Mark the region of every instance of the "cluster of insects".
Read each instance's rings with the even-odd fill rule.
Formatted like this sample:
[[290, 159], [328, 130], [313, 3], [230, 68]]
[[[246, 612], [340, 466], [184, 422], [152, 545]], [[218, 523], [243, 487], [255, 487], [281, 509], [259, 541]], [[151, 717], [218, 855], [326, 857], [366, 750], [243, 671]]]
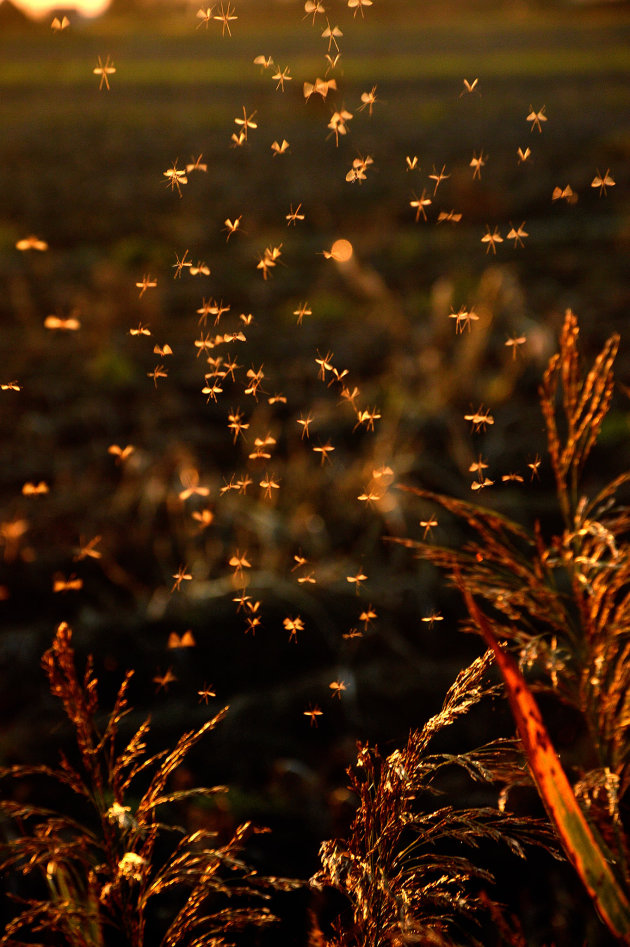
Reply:
[[[292, 469], [278, 459], [279, 429], [290, 425], [316, 476], [340, 462], [336, 443], [318, 427], [317, 410], [301, 411], [287, 422], [291, 402], [277, 374], [251, 352], [247, 336], [256, 314], [232, 311], [232, 304], [207, 289], [217, 263], [193, 256], [190, 247], [174, 247], [171, 273], [138, 272], [135, 287], [143, 305], [164, 279], [198, 280], [202, 291], [194, 313], [195, 333], [190, 342], [190, 359], [200, 366], [199, 396], [214, 406], [224, 406], [227, 437], [234, 448], [246, 450], [245, 469], [230, 476], [213, 497], [201, 470], [182, 470], [178, 499], [188, 513], [191, 529], [201, 534], [217, 525], [224, 497], [248, 496], [272, 507], [278, 504]], [[369, 82], [352, 103], [346, 102], [341, 67], [344, 45], [344, 29], [329, 18], [328, 1], [308, 0], [302, 5], [304, 25], [321, 44], [321, 76], [299, 77], [292, 64], [277, 63], [272, 55], [259, 54], [246, 66], [259, 69], [280, 96], [299, 83], [304, 109], [325, 104], [328, 120], [322, 123], [322, 141], [348, 148], [354, 122], [377, 120], [381, 100], [377, 83]], [[311, 372], [323, 396], [347, 415], [350, 433], [366, 438], [377, 431], [385, 410], [365, 399], [348, 366], [336, 359], [333, 350], [312, 352]], [[451, 173], [445, 162], [425, 169], [419, 154], [400, 155], [400, 168], [408, 182], [421, 182], [406, 196], [415, 224], [459, 224], [465, 212], [441, 204]], [[233, 590], [234, 607], [246, 636], [254, 636], [264, 628], [264, 600], [256, 591], [254, 553], [236, 543], [223, 564]], [[309, 212], [304, 200], [285, 207], [286, 240], [262, 246], [251, 262], [251, 276], [264, 282], [277, 278], [297, 228], [309, 227]], [[395, 476], [394, 461], [381, 457], [367, 468], [356, 501], [362, 510], [388, 509]], [[127, 330], [140, 347], [148, 345], [156, 359], [144, 374], [156, 393], [173, 380], [169, 367], [174, 345], [154, 340], [149, 322], [141, 321]], [[160, 184], [184, 201], [190, 180], [209, 171], [201, 152], [180, 165], [180, 157], [166, 156]], [[225, 132], [226, 148], [247, 149], [264, 130], [266, 114], [244, 103]], [[221, 2], [199, 9], [191, 19], [191, 29], [214, 31], [228, 43], [239, 24], [235, 4]], [[529, 237], [526, 220], [504, 227], [490, 222], [479, 236], [480, 253], [496, 255], [506, 242], [519, 251]], [[348, 185], [360, 187], [376, 171], [378, 155], [351, 154], [344, 179]], [[352, 267], [356, 248], [341, 236], [318, 252], [327, 266]], [[228, 253], [247, 230], [247, 211], [239, 209], [219, 222]], [[309, 590], [319, 582], [317, 565], [297, 550], [291, 572], [292, 581]], [[109, 93], [113, 82], [125, 82], [108, 53], [92, 69], [100, 93]], [[297, 644], [309, 632], [307, 618], [292, 611], [283, 618], [281, 630], [290, 644]], [[523, 134], [535, 141], [550, 119], [544, 104], [522, 115]], [[78, 312], [45, 316], [44, 327], [51, 332], [73, 333], [82, 329]], [[455, 335], [474, 332], [479, 316], [472, 304], [450, 312]], [[462, 421], [477, 435], [495, 423], [490, 408], [482, 404], [463, 415]], [[356, 624], [344, 634], [344, 639], [361, 638], [378, 617], [372, 607], [358, 606]], [[170, 595], [182, 594], [196, 576], [187, 563], [179, 563], [171, 575]], [[369, 579], [358, 562], [339, 576], [360, 597], [369, 586]], [[472, 183], [481, 181], [492, 161], [486, 151], [474, 149], [468, 161]], [[351, 28], [359, 28], [377, 0], [347, 0]], [[482, 455], [470, 467], [473, 492], [494, 485]], [[108, 449], [112, 463], [121, 468], [132, 461], [138, 445], [112, 443]], [[53, 575], [54, 593], [77, 592], [84, 581], [75, 572]], [[80, 542], [73, 561], [99, 560], [100, 535]], [[291, 161], [291, 142], [278, 135], [269, 143], [270, 160]], [[616, 184], [610, 169], [596, 171], [590, 186], [604, 198]], [[18, 241], [15, 248], [22, 253], [46, 253], [49, 244], [39, 236], [29, 235]], [[453, 96], [465, 100], [482, 94], [480, 77], [464, 78]], [[296, 333], [314, 316], [312, 306], [306, 298], [291, 312]], [[190, 631], [169, 634], [167, 649], [195, 648], [196, 636]], [[525, 174], [536, 147], [523, 140], [513, 156]], [[539, 457], [529, 463], [529, 474], [505, 473], [501, 481], [521, 482], [538, 477]], [[505, 340], [508, 358], [517, 359], [528, 338], [521, 333]], [[569, 184], [555, 187], [549, 199], [571, 203], [578, 197]], [[177, 678], [171, 666], [153, 678], [157, 691], [165, 691]], [[50, 486], [41, 481], [24, 483], [22, 493], [27, 497], [45, 496]], [[329, 683], [329, 696], [341, 700], [348, 684], [340, 676]], [[319, 702], [302, 711], [312, 727], [323, 713]], [[52, 20], [51, 31], [60, 34], [72, 26], [66, 16]], [[206, 703], [217, 695], [206, 682], [198, 691], [198, 701]], [[433, 516], [419, 522], [425, 538], [439, 525]], [[2, 383], [3, 391], [20, 392], [19, 380]], [[435, 611], [421, 619], [431, 627], [442, 618]]]

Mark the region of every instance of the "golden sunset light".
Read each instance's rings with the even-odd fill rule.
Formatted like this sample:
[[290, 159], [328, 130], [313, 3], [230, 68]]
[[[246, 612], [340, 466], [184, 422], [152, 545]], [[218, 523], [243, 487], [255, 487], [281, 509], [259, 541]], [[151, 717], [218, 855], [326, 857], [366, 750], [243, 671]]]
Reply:
[[13, 0], [14, 5], [29, 16], [38, 19], [45, 17], [60, 9], [75, 11], [81, 16], [93, 17], [101, 15], [109, 6], [110, 0], [73, 0], [69, 3], [59, 2], [52, 0]]

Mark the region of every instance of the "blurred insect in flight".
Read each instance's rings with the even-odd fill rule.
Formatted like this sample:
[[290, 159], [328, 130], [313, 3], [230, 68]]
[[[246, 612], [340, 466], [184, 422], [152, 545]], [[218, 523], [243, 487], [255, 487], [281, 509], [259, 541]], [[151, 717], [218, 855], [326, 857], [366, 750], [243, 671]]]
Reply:
[[591, 188], [599, 188], [600, 196], [607, 194], [607, 187], [615, 186], [616, 183], [610, 174], [610, 169], [607, 169], [604, 175], [602, 176], [598, 168], [597, 173], [592, 182], [591, 183]]
[[229, 241], [230, 237], [238, 231], [240, 227], [240, 223], [242, 218], [242, 214], [238, 217], [233, 220], [227, 217], [224, 221], [225, 226], [224, 228], [227, 232], [226, 242]]
[[203, 155], [199, 154], [197, 158], [193, 156], [190, 163], [186, 164], [186, 172], [190, 173], [194, 171], [207, 172], [207, 164], [202, 162]]
[[102, 554], [96, 547], [101, 541], [102, 537], [98, 535], [84, 543], [81, 541], [78, 549], [73, 556], [73, 561], [81, 561], [87, 558], [89, 558], [97, 560], [102, 558]]
[[179, 257], [177, 253], [175, 254], [176, 258], [176, 263], [172, 265], [175, 270], [174, 279], [181, 278], [181, 273], [184, 268], [192, 266], [192, 260], [187, 260], [188, 250], [186, 250], [183, 255], [181, 259]]
[[310, 717], [310, 725], [317, 727], [318, 725], [317, 721], [318, 717], [324, 715], [319, 706], [315, 705], [303, 712], [304, 716]]
[[210, 269], [204, 261], [198, 261], [196, 266], [191, 265], [189, 268], [189, 273], [194, 276], [199, 275], [209, 276], [211, 272]]
[[346, 690], [347, 686], [343, 680], [333, 680], [329, 685], [331, 692], [331, 697], [341, 699], [341, 693]]
[[254, 58], [253, 63], [261, 66], [263, 70], [270, 68], [274, 63], [272, 56], [266, 57], [263, 55], [258, 55]]
[[323, 15], [325, 12], [325, 8], [319, 0], [306, 0], [304, 5], [305, 13], [304, 19], [305, 19], [312, 14], [313, 18], [312, 22], [314, 25], [316, 15], [319, 14]]
[[284, 138], [280, 144], [276, 139], [272, 144], [271, 148], [274, 157], [281, 155], [289, 151], [289, 142]]
[[212, 18], [222, 23], [222, 36], [224, 36], [227, 28], [228, 36], [232, 36], [229, 23], [239, 18], [235, 13], [235, 8], [232, 8], [229, 1], [225, 7], [223, 3], [221, 3], [219, 13]]
[[177, 189], [180, 199], [182, 196], [181, 185], [189, 183], [188, 182], [185, 169], [177, 169], [177, 158], [172, 167], [166, 170], [163, 174], [167, 179], [166, 186], [171, 188], [171, 190]]
[[70, 26], [70, 21], [67, 16], [63, 15], [60, 19], [59, 17], [54, 17], [51, 24], [51, 29], [55, 32], [60, 32], [66, 29]]
[[486, 155], [485, 157], [482, 149], [477, 157], [476, 152], [473, 152], [473, 156], [470, 161], [469, 166], [473, 168], [473, 180], [477, 179], [481, 181], [481, 168], [485, 166], [486, 160]]
[[324, 99], [326, 98], [329, 91], [331, 90], [337, 90], [336, 79], [325, 80], [327, 79], [316, 78], [314, 82], [315, 83], [303, 82], [303, 92], [305, 100], [308, 101], [312, 94], [319, 94]]
[[464, 77], [463, 82], [464, 87], [460, 93], [460, 98], [465, 95], [473, 93], [475, 90], [478, 91], [478, 76], [471, 82]]
[[205, 25], [206, 29], [208, 28], [211, 19], [214, 6], [208, 7], [204, 10], [203, 8], [198, 9], [196, 16], [200, 21], [196, 29], [198, 29]]
[[48, 330], [71, 331], [77, 331], [81, 326], [80, 320], [72, 316], [64, 319], [54, 315], [50, 315], [45, 318], [44, 325]]
[[533, 132], [534, 128], [537, 128], [538, 132], [541, 133], [542, 129], [541, 123], [546, 122], [547, 118], [545, 111], [546, 106], [543, 106], [537, 113], [530, 104], [530, 110], [526, 120], [531, 123], [531, 131]]
[[336, 40], [344, 35], [338, 26], [331, 27], [329, 22], [327, 19], [327, 26], [321, 35], [323, 39], [328, 39], [328, 52], [330, 53], [333, 44], [337, 52], [339, 52], [339, 46]]
[[123, 449], [118, 444], [113, 444], [108, 447], [108, 453], [109, 453], [116, 457], [116, 464], [122, 464], [135, 450], [135, 446], [127, 444]]
[[437, 223], [447, 222], [456, 223], [460, 222], [462, 218], [462, 214], [453, 210], [447, 212], [445, 211], [440, 211], [438, 215]]
[[284, 92], [284, 83], [288, 81], [292, 81], [292, 77], [290, 74], [290, 69], [288, 66], [282, 71], [278, 68], [277, 72], [272, 76], [272, 79], [277, 82], [276, 91], [280, 90]]
[[296, 225], [297, 221], [301, 221], [305, 219], [305, 215], [300, 213], [302, 205], [300, 202], [294, 211], [292, 204], [290, 206], [290, 212], [286, 215], [285, 219], [287, 220], [288, 226]]
[[518, 337], [509, 337], [505, 343], [505, 347], [510, 347], [512, 350], [512, 356], [513, 360], [515, 360], [518, 347], [526, 342], [526, 336], [522, 336]]
[[157, 285], [157, 279], [153, 278], [148, 274], [144, 274], [141, 282], [136, 282], [136, 287], [140, 289], [139, 298], [142, 298], [147, 289], [151, 288], [155, 288]]
[[37, 237], [33, 235], [28, 236], [28, 237], [18, 240], [15, 246], [19, 250], [23, 252], [29, 250], [35, 250], [41, 252], [48, 250], [48, 245], [46, 241], [41, 240]]
[[432, 204], [432, 199], [426, 196], [426, 189], [423, 189], [421, 196], [419, 198], [413, 191], [413, 200], [409, 202], [411, 207], [416, 209], [415, 222], [417, 223], [421, 216], [427, 222], [427, 216], [424, 208]]
[[495, 227], [493, 232], [491, 232], [489, 226], [486, 226], [486, 234], [481, 238], [481, 242], [487, 244], [486, 253], [491, 251], [496, 256], [496, 244], [504, 241], [500, 234], [498, 227]]
[[576, 204], [578, 197], [569, 184], [565, 188], [555, 187], [552, 193], [552, 201], [563, 199], [569, 204]]
[[371, 117], [373, 109], [373, 106], [377, 100], [376, 91], [377, 87], [375, 84], [369, 92], [365, 92], [361, 94], [361, 101], [362, 103], [358, 110], [361, 111], [368, 107], [368, 113]]
[[110, 89], [109, 76], [115, 73], [116, 70], [108, 54], [104, 64], [100, 56], [98, 58], [98, 65], [93, 69], [93, 73], [100, 76], [99, 90], [101, 90], [104, 84], [108, 92]]
[[438, 174], [434, 164], [432, 173], [428, 175], [429, 179], [435, 180], [434, 197], [441, 182], [446, 179], [450, 178], [450, 174], [445, 174], [445, 170], [446, 166], [444, 164], [441, 170]]
[[247, 140], [248, 130], [258, 128], [257, 123], [252, 121], [256, 114], [256, 110], [249, 116], [247, 116], [245, 105], [243, 107], [243, 117], [234, 119], [235, 124], [239, 125], [245, 136], [246, 141]]
[[173, 631], [169, 635], [167, 646], [170, 649], [175, 649], [188, 648], [196, 646], [196, 640], [191, 630], [187, 630], [180, 636], [177, 632]]
[[301, 326], [304, 315], [308, 315], [308, 316], [312, 315], [312, 310], [308, 306], [308, 301], [299, 305], [298, 309], [292, 313], [297, 317], [297, 324]]
[[507, 239], [514, 240], [514, 246], [524, 247], [523, 240], [529, 236], [528, 232], [526, 232], [524, 228], [525, 222], [524, 220], [518, 228], [511, 227], [507, 235]]
[[34, 496], [45, 495], [49, 493], [49, 485], [44, 481], [39, 481], [38, 483], [28, 482], [24, 483], [21, 491], [23, 496]]
[[354, 9], [354, 16], [356, 17], [357, 12], [360, 12], [362, 17], [364, 16], [363, 8], [373, 5], [373, 0], [348, 0], [348, 6], [350, 9]]
[[331, 119], [327, 127], [335, 134], [336, 147], [339, 143], [339, 135], [347, 135], [347, 124], [353, 117], [352, 113], [342, 108], [341, 111], [335, 111], [331, 117]]

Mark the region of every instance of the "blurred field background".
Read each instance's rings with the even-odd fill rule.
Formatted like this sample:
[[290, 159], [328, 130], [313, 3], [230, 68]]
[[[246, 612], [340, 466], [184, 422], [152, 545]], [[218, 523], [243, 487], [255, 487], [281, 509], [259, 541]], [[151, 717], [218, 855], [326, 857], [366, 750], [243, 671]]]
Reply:
[[[497, 485], [479, 493], [480, 501], [553, 531], [552, 482], [545, 460], [532, 483], [527, 465], [545, 451], [536, 389], [567, 306], [578, 314], [588, 355], [614, 330], [622, 334], [618, 396], [587, 474], [593, 484], [628, 465], [630, 360], [626, 329], [630, 300], [630, 11], [627, 5], [579, 6], [515, 3], [423, 4], [376, 0], [363, 21], [338, 3], [330, 18], [343, 28], [335, 100], [355, 115], [338, 149], [327, 131], [331, 101], [303, 100], [302, 83], [324, 74], [326, 43], [299, 3], [238, 5], [231, 38], [197, 24], [196, 8], [174, 12], [120, 6], [98, 21], [77, 20], [59, 36], [43, 25], [0, 25], [0, 382], [18, 380], [22, 390], [0, 393], [1, 511], [0, 759], [5, 763], [50, 760], [65, 737], [38, 663], [58, 621], [70, 621], [80, 653], [94, 653], [106, 705], [127, 666], [137, 668], [133, 696], [139, 713], [152, 712], [157, 743], [164, 745], [209, 714], [196, 693], [212, 683], [216, 708], [230, 703], [228, 719], [196, 755], [188, 779], [231, 784], [229, 819], [254, 817], [274, 829], [255, 856], [275, 871], [307, 877], [315, 868], [318, 842], [339, 830], [350, 804], [341, 791], [357, 738], [393, 747], [438, 707], [457, 670], [482, 646], [458, 633], [459, 602], [434, 571], [382, 537], [422, 534], [418, 523], [434, 511], [411, 508], [392, 485], [381, 501], [358, 502], [376, 468], [390, 466], [395, 479], [470, 497], [470, 465], [482, 454]], [[526, 875], [510, 895], [530, 919], [532, 943], [553, 916], [555, 944], [604, 943], [567, 874], [542, 897]], [[248, 341], [227, 346], [243, 368], [215, 402], [201, 394], [206, 368], [194, 347], [202, 297], [232, 306], [214, 332], [243, 329]], [[315, 359], [326, 353], [360, 391], [358, 404], [380, 410], [374, 433], [361, 426], [329, 376], [322, 383]], [[229, 559], [237, 549], [249, 553], [248, 594], [261, 602], [262, 626], [247, 635]], [[165, 186], [164, 170], [202, 153], [208, 173], [191, 172], [181, 198]], [[481, 240], [487, 226], [506, 231], [524, 221], [529, 235], [522, 248], [506, 241], [490, 255]], [[447, 171], [424, 223], [409, 204], [444, 164]], [[284, 94], [252, 59], [261, 53], [292, 69]], [[173, 278], [173, 264], [185, 252], [210, 266], [211, 276]], [[487, 433], [472, 434], [462, 416], [483, 403], [496, 419]], [[242, 107], [259, 122], [243, 148], [229, 147]], [[338, 236], [352, 241], [355, 256], [344, 266], [321, 255]], [[456, 335], [450, 311], [473, 305], [480, 318], [471, 331]], [[253, 438], [269, 433], [278, 440], [269, 462], [249, 460]], [[243, 394], [245, 370], [263, 365], [266, 377], [258, 401]], [[282, 245], [282, 257], [266, 281], [255, 265], [265, 247]], [[99, 90], [93, 67], [108, 54], [116, 66], [109, 93]], [[226, 416], [239, 405], [251, 427], [234, 445]], [[79, 332], [51, 332], [43, 327], [47, 315], [79, 318]], [[19, 253], [14, 244], [32, 232], [49, 243], [48, 253]], [[345, 181], [353, 157], [374, 157], [364, 182]], [[196, 648], [168, 650], [168, 635], [192, 629]], [[263, 498], [258, 481], [270, 470], [282, 483], [272, 502]], [[210, 497], [179, 498], [196, 470]], [[254, 482], [245, 496], [220, 489], [246, 471]], [[97, 535], [102, 558], [76, 561], [77, 549]], [[81, 590], [53, 593], [54, 577], [80, 576]], [[598, 168], [617, 182], [604, 197], [590, 184]], [[290, 642], [282, 619], [300, 614], [306, 629]], [[22, 484], [44, 480], [51, 489], [46, 496], [22, 496]], [[373, 115], [357, 110], [361, 94], [377, 85]], [[546, 106], [542, 135], [530, 130], [525, 116]], [[123, 465], [107, 452], [112, 443], [137, 448]], [[223, 221], [242, 214], [242, 231], [227, 242]], [[553, 189], [571, 184], [577, 203], [551, 200]], [[438, 209], [461, 211], [462, 222], [435, 224]], [[183, 563], [194, 578], [171, 594], [175, 573]], [[154, 679], [170, 667], [177, 680], [157, 694]], [[477, 181], [468, 162], [481, 149], [488, 160]], [[439, 523], [434, 540], [453, 543], [455, 526]], [[301, 203], [306, 220], [288, 228], [284, 215]], [[313, 414], [310, 441], [301, 439], [297, 418]], [[215, 516], [205, 531], [190, 516], [205, 507]], [[336, 450], [323, 465], [311, 447], [331, 442]], [[136, 284], [149, 272], [158, 285], [140, 298]], [[274, 158], [269, 145], [286, 137], [291, 153]], [[340, 702], [330, 698], [329, 681], [348, 684]], [[303, 712], [316, 704], [324, 711], [315, 729]], [[169, 370], [156, 386], [148, 374], [158, 362]], [[294, 311], [307, 300], [312, 313], [297, 326]], [[152, 346], [169, 342], [175, 355], [157, 358]], [[501, 475], [520, 470], [525, 482], [501, 484]], [[463, 80], [477, 77], [478, 92], [462, 95]], [[128, 334], [139, 323], [150, 325], [151, 338]], [[532, 160], [519, 165], [516, 148], [530, 146]], [[359, 596], [346, 576], [366, 574]], [[505, 341], [525, 335], [515, 359]], [[358, 617], [370, 604], [378, 617], [366, 625]], [[421, 170], [407, 171], [405, 158], [415, 154]], [[317, 584], [296, 582], [311, 569]], [[292, 572], [298, 554], [310, 565]], [[281, 391], [287, 404], [267, 401]], [[443, 621], [421, 622], [436, 611]], [[255, 316], [245, 328], [238, 314]], [[282, 943], [300, 943], [294, 931]]]

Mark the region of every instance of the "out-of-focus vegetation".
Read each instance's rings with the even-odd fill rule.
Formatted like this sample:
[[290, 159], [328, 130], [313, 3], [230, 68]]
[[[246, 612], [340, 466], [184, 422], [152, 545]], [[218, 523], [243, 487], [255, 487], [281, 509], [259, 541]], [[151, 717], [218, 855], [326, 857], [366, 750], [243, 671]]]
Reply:
[[[72, 621], [77, 649], [94, 653], [102, 692], [114, 698], [123, 669], [136, 667], [130, 695], [140, 714], [150, 707], [160, 744], [206, 719], [205, 688], [231, 707], [206, 755], [194, 749], [181, 780], [231, 783], [226, 823], [254, 816], [272, 827], [251, 853], [268, 871], [305, 877], [316, 868], [318, 843], [344, 827], [353, 803], [342, 788], [356, 738], [396, 745], [438, 708], [457, 671], [480, 650], [457, 630], [460, 605], [433, 569], [382, 537], [409, 535], [437, 511], [411, 511], [396, 481], [470, 497], [471, 466], [482, 457], [495, 484], [482, 497], [499, 512], [558, 529], [548, 460], [533, 478], [529, 467], [546, 449], [536, 389], [568, 306], [578, 312], [587, 355], [615, 330], [621, 334], [616, 396], [585, 474], [587, 487], [628, 466], [627, 349], [630, 146], [630, 17], [623, 6], [575, 11], [519, 5], [433, 6], [375, 1], [363, 19], [338, 2], [329, 17], [343, 29], [338, 60], [302, 3], [238, 9], [230, 37], [186, 11], [167, 18], [150, 11], [74, 23], [57, 35], [47, 25], [0, 31], [0, 252], [1, 382], [21, 387], [0, 392], [2, 608], [2, 763], [49, 759], [54, 712], [38, 664], [58, 621]], [[568, 870], [546, 865], [499, 891], [525, 919], [531, 943], [544, 943], [551, 921], [556, 944], [574, 944], [586, 929], [593, 945], [604, 941]], [[200, 156], [208, 171], [191, 170], [180, 199], [163, 174]], [[302, 85], [327, 71], [339, 88], [305, 102]], [[207, 261], [211, 275], [172, 277], [186, 250], [192, 262]], [[345, 265], [323, 255], [339, 236], [351, 240], [355, 254]], [[354, 114], [337, 148], [328, 121], [342, 107]], [[218, 381], [206, 359], [228, 355], [242, 366]], [[241, 331], [247, 339], [204, 350], [194, 340]], [[257, 124], [242, 147], [231, 147], [244, 108]], [[466, 531], [437, 524], [429, 535], [455, 547]], [[116, 66], [108, 93], [92, 70], [108, 55]], [[80, 320], [80, 331], [53, 331], [43, 325], [49, 315]], [[47, 253], [17, 251], [16, 243], [32, 233], [48, 242]], [[199, 311], [210, 299], [230, 307], [216, 327]], [[495, 423], [474, 433], [464, 417], [486, 408]], [[266, 280], [257, 264], [268, 246], [282, 249]], [[168, 648], [170, 634], [194, 633], [195, 648]], [[353, 160], [369, 157], [364, 180], [346, 181]], [[608, 169], [616, 184], [603, 193], [590, 183]], [[411, 205], [424, 191], [431, 200], [425, 222]], [[497, 226], [504, 238], [495, 253], [481, 238]], [[292, 73], [283, 93], [270, 75], [287, 65]], [[547, 120], [538, 134], [526, 117], [544, 107]], [[469, 328], [450, 317], [465, 309], [479, 315]], [[24, 484], [44, 481], [50, 492], [24, 496]], [[239, 437], [228, 424], [236, 411], [249, 426]], [[225, 220], [241, 216], [240, 231], [226, 240]], [[528, 236], [519, 247], [506, 233], [522, 224]], [[135, 448], [125, 461], [108, 452], [113, 444]], [[265, 374], [253, 395], [245, 389], [259, 367]], [[290, 152], [274, 157], [270, 145], [285, 138]], [[287, 227], [286, 216], [300, 205], [305, 219]], [[579, 200], [551, 199], [569, 184]], [[439, 211], [461, 213], [461, 221], [437, 222]], [[330, 697], [332, 681], [345, 682], [340, 701]], [[293, 635], [284, 622], [300, 616], [304, 627]], [[261, 53], [275, 61], [269, 70], [252, 62]], [[374, 108], [357, 109], [376, 85]], [[558, 732], [572, 739], [572, 724], [559, 719]], [[145, 273], [158, 283], [139, 296]], [[482, 733], [498, 713], [474, 723]], [[316, 728], [305, 711], [321, 708]], [[479, 180], [469, 162], [481, 154]], [[446, 165], [442, 182], [427, 178]], [[153, 354], [168, 342], [174, 355]], [[229, 565], [245, 555], [251, 567]], [[328, 458], [312, 449], [332, 445]], [[159, 685], [169, 667], [175, 680]], [[153, 380], [156, 364], [169, 373]]]

